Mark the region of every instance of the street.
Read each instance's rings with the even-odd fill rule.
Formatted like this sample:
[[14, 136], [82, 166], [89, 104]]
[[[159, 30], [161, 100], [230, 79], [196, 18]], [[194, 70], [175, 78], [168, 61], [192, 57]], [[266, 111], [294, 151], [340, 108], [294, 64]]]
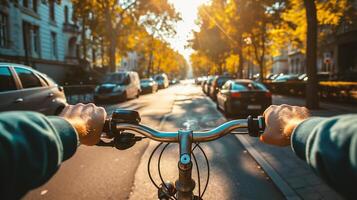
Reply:
[[[28, 193], [23, 199], [148, 199], [156, 199], [157, 191], [150, 181], [147, 172], [147, 163], [150, 153], [157, 143], [153, 141], [143, 140], [128, 150], [120, 151], [110, 147], [90, 147], [80, 146], [74, 156], [63, 164], [54, 177], [46, 184]], [[263, 199], [267, 196], [271, 199], [283, 199], [283, 196], [241, 144], [232, 134], [221, 139], [202, 146], [208, 157], [210, 164], [210, 181], [204, 199]], [[143, 95], [138, 99], [131, 100], [120, 104], [105, 106], [109, 114], [116, 108], [134, 109], [140, 112], [143, 123], [162, 130], [177, 130], [188, 125], [195, 130], [200, 130], [212, 128], [224, 122], [225, 120], [208, 98], [204, 96], [199, 87], [181, 84], [162, 90], [154, 94]], [[177, 179], [177, 169], [178, 149], [176, 145], [170, 145], [164, 154], [161, 164], [162, 174], [165, 180], [173, 182]], [[198, 153], [197, 157], [200, 169], [202, 191], [207, 177], [207, 170], [202, 154]], [[156, 160], [152, 161], [152, 166], [154, 179], [158, 181]], [[196, 179], [198, 173], [193, 169], [193, 178]], [[199, 187], [196, 182], [196, 194]]]

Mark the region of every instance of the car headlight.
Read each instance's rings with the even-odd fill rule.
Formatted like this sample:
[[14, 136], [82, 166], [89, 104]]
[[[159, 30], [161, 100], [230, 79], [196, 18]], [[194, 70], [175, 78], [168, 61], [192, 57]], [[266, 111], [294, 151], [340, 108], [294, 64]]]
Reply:
[[114, 92], [122, 92], [123, 90], [123, 88], [119, 86], [118, 86], [114, 88], [113, 91]]

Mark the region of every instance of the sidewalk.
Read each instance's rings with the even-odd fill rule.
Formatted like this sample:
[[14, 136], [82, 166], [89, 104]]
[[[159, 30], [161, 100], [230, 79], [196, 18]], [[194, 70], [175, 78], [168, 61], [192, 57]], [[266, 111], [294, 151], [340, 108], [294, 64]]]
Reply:
[[[312, 200], [317, 199], [330, 200], [342, 199], [339, 195], [327, 186], [320, 178], [315, 175], [305, 162], [297, 158], [295, 154], [292, 151], [290, 147], [278, 148], [261, 143], [257, 138], [252, 138], [248, 136], [239, 136], [238, 138], [248, 150], [252, 154], [251, 150], [256, 155], [252, 155], [282, 191], [287, 199], [303, 199]], [[320, 103], [321, 109], [319, 110], [312, 110], [311, 113], [314, 116], [330, 116], [349, 113], [357, 113], [357, 106], [351, 106], [341, 105], [330, 103]], [[273, 99], [273, 104], [286, 104], [304, 106], [305, 100], [301, 99], [277, 95]], [[258, 158], [262, 158], [261, 162]]]

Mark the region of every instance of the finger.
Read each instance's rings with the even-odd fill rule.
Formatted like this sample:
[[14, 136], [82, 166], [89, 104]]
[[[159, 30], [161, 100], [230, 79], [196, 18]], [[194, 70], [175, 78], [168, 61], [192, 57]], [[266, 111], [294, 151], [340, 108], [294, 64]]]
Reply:
[[265, 111], [264, 110], [263, 117], [268, 117], [271, 112], [276, 109], [277, 106], [276, 105], [273, 105], [269, 106]]
[[94, 104], [90, 103], [85, 105], [84, 105], [82, 110], [81, 113], [81, 117], [90, 118], [91, 116], [91, 115], [95, 114], [95, 110], [96, 106]]
[[69, 105], [65, 106], [65, 107], [59, 115], [59, 116], [64, 117], [68, 117], [71, 110], [73, 106], [72, 105]]
[[76, 117], [80, 116], [82, 111], [83, 111], [84, 104], [80, 103], [75, 105], [72, 107], [72, 110], [70, 114], [71, 117]]

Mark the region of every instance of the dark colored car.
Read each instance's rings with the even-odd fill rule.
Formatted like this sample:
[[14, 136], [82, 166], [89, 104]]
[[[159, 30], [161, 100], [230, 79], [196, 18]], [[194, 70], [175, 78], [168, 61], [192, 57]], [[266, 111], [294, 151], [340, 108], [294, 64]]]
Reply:
[[272, 103], [272, 95], [268, 89], [262, 84], [254, 81], [243, 79], [239, 79], [235, 80], [231, 80], [227, 81], [219, 91], [217, 95], [217, 108], [223, 110], [227, 116], [236, 115], [252, 115], [254, 116], [262, 114], [266, 108], [268, 108]]
[[154, 93], [158, 91], [158, 86], [157, 82], [152, 79], [153, 78], [149, 78], [147, 79], [141, 79], [140, 82], [141, 89], [142, 93]]
[[169, 85], [169, 81], [168, 76], [164, 73], [160, 74], [154, 76], [154, 80], [158, 83], [159, 89], [163, 89], [168, 87]]
[[137, 72], [129, 71], [123, 71], [107, 74], [101, 84], [95, 88], [94, 97], [94, 102], [106, 101], [110, 101], [116, 100], [116, 101], [129, 99], [134, 98], [138, 98], [141, 92], [140, 81], [139, 77]]
[[55, 115], [60, 113], [67, 103], [66, 100], [63, 88], [57, 85], [54, 81], [44, 74], [24, 65], [8, 63], [0, 63], [0, 111], [22, 110], [31, 111], [36, 111], [48, 115]]
[[293, 82], [300, 81], [299, 76], [299, 75], [292, 74], [290, 75], [281, 75], [276, 78], [273, 80], [271, 81], [274, 83], [278, 83]]
[[180, 81], [177, 79], [175, 78], [169, 81], [170, 86], [171, 85], [175, 85], [179, 83]]
[[209, 90], [209, 96], [214, 100], [216, 100], [218, 91], [222, 88], [222, 87], [228, 80], [232, 80], [234, 78], [230, 76], [216, 76], [213, 80]]
[[210, 88], [215, 77], [216, 76], [211, 76], [209, 77], [208, 78], [206, 82], [205, 82], [203, 90], [206, 95], [209, 95], [210, 93]]

